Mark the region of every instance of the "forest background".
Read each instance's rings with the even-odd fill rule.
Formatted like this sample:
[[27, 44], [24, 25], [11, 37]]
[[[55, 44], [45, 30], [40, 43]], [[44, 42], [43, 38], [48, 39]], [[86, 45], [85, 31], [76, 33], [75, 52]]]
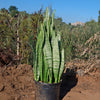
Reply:
[[[15, 6], [11, 6], [7, 9], [3, 8], [0, 9], [0, 52], [2, 51], [6, 51], [6, 54], [10, 54], [9, 53], [13, 56], [13, 61], [17, 60], [19, 63], [24, 64], [22, 63], [33, 65], [33, 51], [31, 48], [31, 46], [35, 49], [38, 33], [39, 27], [40, 29], [40, 24], [42, 23], [44, 18], [45, 12], [42, 8], [38, 11], [31, 14], [30, 14], [25, 11], [18, 11], [18, 8]], [[83, 24], [72, 25], [71, 23], [66, 24], [66, 23], [62, 21], [62, 18], [58, 17], [54, 19], [54, 27], [56, 31], [57, 34], [59, 30], [60, 31], [62, 39], [62, 46], [64, 47], [65, 51], [65, 62], [68, 62], [74, 59], [82, 59], [87, 60], [96, 59], [100, 59], [100, 18], [100, 10], [98, 13], [98, 22], [97, 22], [94, 20], [93, 19]], [[7, 65], [9, 64], [8, 62], [0, 61], [1, 64], [4, 63]], [[48, 10], [50, 10], [50, 17], [52, 14], [52, 8]], [[2, 58], [2, 55], [0, 55], [0, 58]]]

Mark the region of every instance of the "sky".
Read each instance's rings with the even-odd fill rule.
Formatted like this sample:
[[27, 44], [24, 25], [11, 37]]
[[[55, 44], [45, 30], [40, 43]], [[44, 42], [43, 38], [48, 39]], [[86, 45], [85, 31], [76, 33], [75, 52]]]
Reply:
[[41, 6], [42, 6], [45, 11], [46, 7], [51, 7], [52, 5], [52, 9], [55, 10], [56, 10], [55, 15], [55, 17], [61, 17], [63, 20], [63, 22], [70, 23], [78, 22], [78, 21], [82, 22], [86, 22], [91, 20], [93, 19], [97, 21], [98, 21], [98, 19], [99, 13], [98, 13], [100, 9], [100, 0], [0, 0], [0, 10], [1, 8], [5, 8], [7, 9], [12, 5], [17, 7], [19, 11], [25, 11], [29, 13], [34, 13], [36, 11], [40, 10]]

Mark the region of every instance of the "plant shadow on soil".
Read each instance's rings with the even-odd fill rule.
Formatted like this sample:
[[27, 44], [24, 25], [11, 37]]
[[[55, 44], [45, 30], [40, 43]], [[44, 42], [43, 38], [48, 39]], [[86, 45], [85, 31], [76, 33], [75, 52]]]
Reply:
[[76, 74], [74, 70], [67, 69], [66, 71], [62, 76], [62, 82], [60, 88], [60, 100], [62, 100], [65, 95], [67, 95], [67, 94], [71, 89], [77, 85], [78, 79], [76, 76]]

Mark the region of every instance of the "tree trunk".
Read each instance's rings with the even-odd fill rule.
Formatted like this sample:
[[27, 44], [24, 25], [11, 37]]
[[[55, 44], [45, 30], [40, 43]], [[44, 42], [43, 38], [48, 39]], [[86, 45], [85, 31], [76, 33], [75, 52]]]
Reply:
[[17, 51], [18, 61], [19, 59], [19, 32], [17, 28]]
[[19, 43], [20, 43], [19, 38], [19, 28], [20, 22], [19, 17], [18, 15], [17, 27], [17, 51], [18, 61], [19, 59], [19, 48], [20, 50]]

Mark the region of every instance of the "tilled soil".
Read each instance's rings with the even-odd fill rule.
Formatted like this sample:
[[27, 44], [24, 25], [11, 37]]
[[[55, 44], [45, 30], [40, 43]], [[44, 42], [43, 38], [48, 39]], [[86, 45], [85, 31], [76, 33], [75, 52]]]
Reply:
[[29, 65], [18, 65], [20, 66], [16, 66], [2, 67], [0, 69], [0, 100], [33, 100], [34, 96], [34, 87], [33, 74], [32, 67]]
[[[23, 64], [23, 65], [14, 66], [4, 67], [0, 67], [0, 100], [35, 100], [35, 93], [33, 77], [33, 70], [31, 66]], [[97, 72], [92, 72], [91, 75], [85, 75], [81, 77], [75, 74], [71, 75], [69, 75], [66, 73], [64, 74], [62, 83], [61, 88], [60, 96], [60, 100], [100, 100], [100, 70], [95, 71]]]

